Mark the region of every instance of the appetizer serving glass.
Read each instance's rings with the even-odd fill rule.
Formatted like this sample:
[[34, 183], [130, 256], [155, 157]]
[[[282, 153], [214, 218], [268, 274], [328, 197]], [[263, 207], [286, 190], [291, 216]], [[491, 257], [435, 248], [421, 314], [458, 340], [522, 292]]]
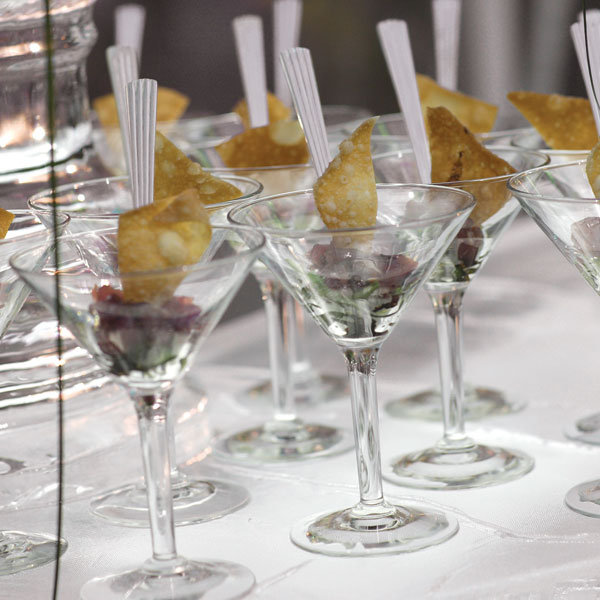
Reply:
[[[61, 236], [58, 265], [47, 253], [46, 246], [35, 246], [11, 256], [10, 265], [49, 307], [55, 310], [58, 291], [64, 323], [93, 357], [131, 396], [138, 417], [153, 554], [140, 568], [120, 574], [92, 580], [82, 588], [81, 597], [87, 599], [133, 598], [184, 600], [214, 593], [220, 598], [238, 598], [253, 587], [254, 577], [244, 566], [220, 561], [191, 561], [178, 556], [175, 546], [167, 419], [169, 400], [175, 385], [190, 367], [197, 349], [215, 327], [264, 243], [264, 237], [256, 232], [214, 227], [211, 243], [197, 263], [183, 267], [120, 275], [117, 266], [116, 239], [117, 229], [113, 227], [80, 234]], [[153, 302], [127, 302], [124, 295], [150, 289], [156, 293]]]
[[[418, 181], [419, 177], [415, 161], [408, 159], [412, 154], [405, 123], [402, 115], [398, 113], [381, 116], [375, 125], [373, 138], [380, 147], [386, 139], [391, 139], [394, 135], [399, 141], [404, 137], [408, 142], [408, 148], [396, 153], [386, 150], [374, 154], [377, 180], [383, 182], [400, 181]], [[464, 386], [464, 418], [468, 420], [479, 419], [489, 415], [502, 414], [519, 410], [523, 407], [523, 403], [506, 398], [502, 391], [485, 386], [475, 386], [465, 381]], [[438, 421], [442, 418], [442, 402], [440, 390], [433, 388], [404, 397], [398, 398], [386, 405], [386, 410], [390, 415], [401, 418], [414, 418]], [[510, 145], [514, 137], [529, 132], [529, 127], [511, 130], [495, 131], [475, 135], [483, 144]], [[402, 163], [397, 162], [402, 157]]]
[[[522, 207], [535, 221], [570, 263], [575, 266], [588, 284], [600, 295], [600, 202], [595, 197], [587, 178], [585, 161], [554, 165], [533, 170], [514, 177], [509, 181], [509, 188], [521, 203]], [[600, 517], [600, 479], [577, 485], [567, 493], [566, 502], [569, 507], [578, 512], [589, 516]], [[598, 420], [590, 431], [586, 431], [586, 423], [591, 421], [589, 417], [578, 422], [568, 430], [569, 437], [589, 442], [588, 434], [597, 440]]]
[[[27, 298], [29, 290], [9, 266], [9, 259], [12, 254], [28, 250], [32, 245], [46, 243], [45, 250], [47, 256], [52, 250], [50, 237], [38, 219], [25, 210], [13, 210], [14, 217], [6, 237], [0, 240], [0, 320], [0, 338], [2, 337]], [[0, 531], [0, 575], [7, 575], [45, 564], [55, 559], [57, 542], [56, 538], [47, 535], [27, 533], [18, 531]], [[10, 473], [12, 460], [5, 456], [11, 449], [3, 449], [4, 457], [0, 459], [0, 472]], [[58, 218], [58, 231], [62, 231], [69, 218], [65, 214]], [[67, 549], [67, 542], [60, 540], [61, 553]]]
[[311, 517], [294, 526], [291, 533], [292, 541], [306, 550], [337, 556], [356, 556], [411, 551], [444, 541], [457, 531], [456, 521], [438, 512], [412, 506], [398, 506], [388, 503], [383, 497], [375, 374], [379, 349], [398, 321], [403, 311], [465, 221], [473, 205], [472, 195], [460, 190], [440, 187], [398, 184], [378, 186], [377, 226], [359, 229], [325, 230], [311, 191], [301, 191], [250, 202], [231, 211], [230, 222], [256, 227], [267, 236], [267, 244], [261, 258], [295, 298], [300, 301], [322, 329], [337, 345], [345, 357], [350, 381], [354, 433], [360, 495], [360, 501], [353, 507]]
[[[225, 458], [254, 463], [292, 461], [328, 456], [349, 450], [352, 446], [352, 438], [346, 429], [316, 422], [306, 422], [299, 418], [296, 411], [297, 404], [322, 401], [327, 398], [341, 398], [347, 391], [347, 382], [343, 377], [319, 374], [310, 361], [303, 334], [304, 326], [302, 309], [266, 267], [257, 262], [251, 270], [259, 284], [265, 306], [271, 375], [271, 383], [260, 383], [247, 391], [250, 398], [271, 397], [273, 404], [273, 416], [266, 422], [232, 434], [220, 440], [216, 448], [217, 453]], [[244, 169], [214, 169], [215, 173], [232, 173], [257, 179], [263, 186], [263, 195], [272, 195], [304, 188], [312, 185], [316, 177], [313, 167], [309, 165], [289, 165], [278, 167], [256, 167]]]
[[[469, 284], [485, 263], [502, 233], [506, 230], [519, 211], [519, 205], [506, 188], [509, 175], [476, 180], [452, 182], [440, 185], [469, 191], [482, 206], [493, 205], [500, 208], [491, 214], [487, 212], [482, 222], [468, 220], [448, 248], [442, 259], [425, 284], [425, 288], [433, 304], [437, 330], [444, 435], [434, 446], [393, 459], [384, 472], [384, 479], [397, 484], [412, 487], [438, 489], [456, 489], [486, 486], [506, 482], [522, 476], [533, 468], [533, 459], [523, 453], [477, 443], [465, 434], [463, 406], [464, 398], [462, 363], [462, 301]], [[490, 146], [490, 150], [513, 166], [517, 172], [546, 164], [548, 160], [546, 156], [537, 152], [508, 147]], [[396, 182], [403, 176], [409, 176], [415, 162], [411, 152], [403, 155], [375, 157], [373, 161], [377, 177], [393, 177]]]
[[[237, 509], [247, 503], [250, 494], [244, 487], [228, 481], [217, 479], [198, 479], [190, 477], [177, 467], [175, 445], [175, 412], [182, 413], [187, 420], [202, 410], [204, 394], [190, 395], [191, 405], [182, 406], [179, 400], [169, 403], [169, 417], [167, 422], [171, 455], [171, 488], [173, 492], [173, 509], [175, 524], [184, 525], [216, 519]], [[128, 177], [113, 177], [58, 187], [54, 196], [48, 191], [40, 192], [29, 199], [29, 207], [46, 224], [51, 227], [51, 209], [54, 201], [59, 212], [70, 215], [69, 231], [75, 234], [115, 225], [117, 215], [133, 208]], [[148, 527], [148, 513], [146, 489], [142, 483], [130, 483], [105, 492], [91, 501], [91, 508], [95, 514], [112, 522], [127, 526]], [[262, 185], [253, 179], [230, 174], [219, 176], [239, 188], [242, 193], [240, 198], [216, 204], [207, 205], [212, 225], [226, 224], [226, 213], [236, 204], [256, 197], [262, 192]]]

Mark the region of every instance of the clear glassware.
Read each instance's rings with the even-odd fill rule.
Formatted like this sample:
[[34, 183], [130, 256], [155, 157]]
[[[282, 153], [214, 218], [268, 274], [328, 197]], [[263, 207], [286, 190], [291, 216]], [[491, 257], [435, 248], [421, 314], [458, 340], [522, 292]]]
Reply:
[[256, 227], [266, 235], [267, 243], [262, 259], [340, 349], [345, 358], [349, 376], [360, 498], [353, 507], [308, 518], [294, 526], [291, 533], [292, 541], [306, 550], [336, 556], [359, 556], [410, 551], [445, 541], [457, 531], [457, 521], [438, 512], [414, 506], [397, 506], [386, 501], [383, 497], [375, 374], [379, 349], [398, 321], [403, 311], [465, 221], [473, 205], [472, 195], [459, 190], [441, 187], [397, 184], [378, 186], [378, 225], [362, 229], [325, 230], [310, 190], [257, 200], [232, 210], [229, 215], [230, 222]]
[[[169, 417], [167, 421], [171, 451], [171, 488], [173, 492], [173, 512], [176, 525], [186, 525], [216, 519], [244, 506], [249, 501], [249, 493], [245, 488], [232, 482], [218, 479], [197, 479], [189, 476], [177, 466], [174, 429], [178, 414], [182, 414], [188, 420], [202, 412], [205, 394], [196, 388], [197, 393], [186, 395], [185, 405], [179, 400], [169, 403]], [[132, 208], [132, 201], [128, 177], [114, 177], [57, 187], [55, 200], [58, 211], [70, 215], [69, 232], [82, 233], [114, 224], [117, 215]], [[131, 527], [148, 527], [148, 513], [146, 489], [143, 483], [133, 482], [108, 491], [91, 500], [91, 508], [93, 513], [111, 522]], [[226, 224], [226, 215], [229, 209], [236, 204], [256, 197], [262, 192], [262, 185], [255, 180], [230, 174], [220, 176], [240, 189], [242, 196], [237, 199], [208, 206], [212, 225]], [[53, 195], [47, 190], [30, 197], [28, 204], [30, 208], [46, 225], [51, 226]]]
[[[45, 242], [49, 243], [47, 232], [38, 219], [25, 210], [13, 211], [15, 217], [6, 237], [0, 240], [0, 305], [2, 309], [0, 316], [0, 338], [4, 335], [15, 315], [19, 312], [29, 293], [28, 289], [9, 266], [9, 258], [13, 253], [26, 250], [33, 245]], [[0, 531], [0, 575], [7, 575], [46, 564], [56, 558], [57, 539], [51, 536], [14, 531]], [[18, 452], [18, 449], [6, 448], [3, 452], [4, 456], [0, 460], [0, 469], [4, 472], [10, 472], [12, 462], [17, 462], [18, 456], [6, 457], [9, 452]], [[63, 230], [69, 218], [63, 214], [58, 221], [59, 230]], [[61, 553], [67, 549], [67, 543], [61, 539]]]
[[[23, 171], [47, 166], [49, 157], [49, 128], [47, 111], [46, 46], [44, 17], [45, 9], [43, 0], [0, 0], [0, 71], [3, 87], [0, 103], [0, 178], [15, 171]], [[52, 0], [51, 12], [56, 60], [61, 66], [55, 70], [54, 83], [55, 111], [55, 161], [64, 161], [90, 144], [92, 127], [90, 119], [86, 69], [86, 59], [98, 35], [92, 19], [94, 0]]]
[[[556, 164], [526, 172], [512, 178], [508, 184], [511, 191], [519, 200], [524, 210], [529, 214], [556, 246], [567, 260], [576, 267], [585, 280], [600, 295], [600, 204], [594, 195], [587, 178], [584, 160], [572, 163]], [[600, 479], [577, 485], [568, 492], [565, 499], [567, 505], [575, 511], [588, 516], [600, 517]], [[567, 436], [580, 440], [587, 433], [578, 421], [567, 430]]]
[[[347, 393], [346, 379], [333, 375], [320, 375], [310, 361], [303, 337], [303, 313], [277, 279], [260, 263], [256, 263], [251, 271], [259, 284], [265, 306], [271, 375], [271, 382], [258, 384], [246, 392], [249, 398], [269, 398], [273, 404], [273, 414], [269, 421], [223, 437], [215, 447], [219, 456], [248, 463], [281, 462], [322, 457], [346, 451], [352, 447], [352, 437], [345, 429], [315, 422], [306, 422], [297, 416], [297, 404], [313, 403], [328, 398], [338, 398]], [[310, 165], [289, 165], [291, 166], [238, 169], [214, 169], [214, 173], [232, 173], [256, 179], [263, 184], [263, 195], [271, 195], [311, 187], [316, 177], [314, 170]]]
[[[11, 257], [10, 265], [49, 307], [56, 308], [57, 285], [61, 301], [63, 321], [93, 357], [130, 395], [138, 416], [153, 554], [140, 568], [90, 581], [82, 588], [81, 597], [87, 599], [132, 598], [142, 591], [143, 598], [181, 600], [212, 594], [220, 598], [238, 598], [254, 586], [254, 576], [244, 566], [222, 561], [191, 561], [178, 556], [175, 544], [167, 420], [169, 400], [174, 387], [190, 366], [198, 348], [216, 325], [264, 244], [264, 237], [256, 232], [214, 227], [211, 243], [198, 262], [190, 266], [122, 275], [117, 274], [116, 227], [81, 234], [65, 235], [60, 238], [59, 264], [48, 254], [46, 245], [32, 247]], [[152, 289], [159, 295], [151, 302], [127, 302], [124, 294], [141, 289]]]
[[[523, 453], [477, 443], [465, 434], [462, 350], [462, 301], [469, 284], [486, 262], [500, 236], [509, 226], [519, 211], [519, 204], [505, 188], [510, 175], [477, 180], [453, 182], [441, 185], [468, 191], [479, 201], [502, 205], [500, 209], [480, 223], [467, 221], [424, 286], [433, 305], [437, 330], [440, 380], [444, 433], [442, 438], [432, 447], [392, 459], [384, 471], [384, 478], [393, 483], [410, 487], [437, 489], [456, 489], [478, 487], [502, 483], [522, 476], [533, 468], [533, 460]], [[412, 151], [402, 154], [374, 157], [373, 162], [377, 178], [394, 177], [394, 181], [402, 180], [415, 166]], [[491, 150], [514, 167], [518, 172], [548, 163], [548, 157], [537, 152], [510, 147], [490, 146]]]
[[[521, 410], [525, 404], [506, 397], [502, 391], [481, 385], [474, 385], [464, 382], [464, 419], [474, 420], [495, 414], [503, 414]], [[421, 391], [411, 395], [395, 399], [386, 405], [386, 411], [392, 416], [400, 418], [415, 418], [425, 420], [438, 421], [443, 418], [441, 392], [434, 388]], [[402, 181], [418, 181], [418, 175], [414, 161], [409, 160], [412, 150], [410, 145], [396, 152], [387, 150], [373, 153], [377, 160], [377, 181], [399, 181], [398, 177], [402, 177]], [[382, 147], [386, 139], [396, 139], [396, 145], [403, 139], [409, 140], [403, 116], [399, 113], [381, 116], [375, 126], [373, 139], [378, 147]], [[513, 130], [497, 131], [476, 135], [483, 143], [496, 145], [511, 144], [514, 137], [530, 131], [527, 127]], [[400, 156], [405, 157], [401, 165], [397, 160]]]

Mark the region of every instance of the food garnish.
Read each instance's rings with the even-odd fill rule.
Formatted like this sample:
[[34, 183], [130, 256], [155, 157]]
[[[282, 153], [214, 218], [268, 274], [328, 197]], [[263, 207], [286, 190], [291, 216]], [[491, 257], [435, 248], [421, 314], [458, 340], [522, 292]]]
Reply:
[[427, 108], [443, 106], [455, 115], [458, 120], [474, 133], [483, 133], [491, 131], [497, 116], [498, 107], [482, 100], [440, 86], [432, 79], [424, 75], [417, 74], [417, 82], [423, 115], [427, 114]]
[[598, 136], [590, 103], [588, 99], [554, 94], [546, 94], [524, 91], [513, 91], [506, 96], [538, 132], [550, 148], [565, 150], [584, 150], [591, 149], [598, 140]]
[[[511, 165], [481, 145], [469, 130], [457, 120], [451, 112], [444, 107], [428, 108], [427, 115], [432, 166], [431, 177], [432, 183], [439, 183], [477, 180], [511, 174], [515, 172]], [[463, 187], [473, 194], [476, 200], [476, 205], [470, 216], [475, 225], [480, 225], [499, 210], [506, 202], [510, 196], [506, 188], [506, 181], [486, 182], [474, 181]]]
[[234, 168], [263, 167], [302, 164], [308, 163], [309, 153], [303, 131], [298, 121], [283, 120], [273, 122], [266, 126], [249, 129], [235, 136], [216, 147], [217, 151], [226, 167]]
[[[290, 119], [291, 115], [291, 111], [289, 107], [284, 104], [279, 98], [270, 92], [267, 92], [267, 99], [268, 117], [269, 123]], [[245, 129], [250, 129], [249, 113], [246, 100], [242, 99], [237, 103], [233, 109], [233, 111], [239, 115]]]
[[224, 202], [240, 197], [242, 193], [237, 187], [204, 171], [199, 164], [191, 160], [165, 136], [157, 131], [155, 147], [154, 178], [154, 201], [177, 195], [186, 190], [193, 189], [197, 191], [200, 199], [204, 204], [212, 204]]
[[600, 197], [600, 140], [594, 147], [589, 154], [586, 163], [586, 173], [590, 184], [596, 198]]
[[313, 188], [315, 203], [326, 226], [331, 229], [366, 227], [375, 225], [377, 212], [377, 196], [375, 178], [371, 155], [371, 133], [377, 118], [373, 117], [365, 121], [345, 140], [339, 146], [339, 154], [335, 157], [321, 177], [315, 183]]
[[[119, 271], [123, 274], [154, 270], [193, 264], [200, 258], [210, 243], [212, 230], [210, 225], [208, 212], [199, 199], [198, 192], [192, 189], [171, 197], [156, 200], [151, 204], [120, 214], [117, 239]], [[124, 278], [123, 283], [123, 296], [125, 302], [162, 302], [171, 296], [184, 276], [179, 274], [154, 277]]]
[[0, 239], [4, 239], [6, 236], [8, 231], [11, 224], [14, 219], [14, 214], [4, 209], [0, 208]]

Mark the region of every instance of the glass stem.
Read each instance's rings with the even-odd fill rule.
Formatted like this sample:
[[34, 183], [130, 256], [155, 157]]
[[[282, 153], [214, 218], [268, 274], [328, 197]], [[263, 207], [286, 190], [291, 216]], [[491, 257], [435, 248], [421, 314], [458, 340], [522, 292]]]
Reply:
[[462, 321], [461, 317], [462, 303], [466, 285], [460, 284], [450, 289], [437, 290], [433, 288], [426, 289], [433, 304], [437, 332], [439, 367], [444, 431], [443, 438], [438, 442], [437, 446], [444, 450], [463, 450], [473, 446], [473, 442], [465, 435], [463, 407], [464, 403], [463, 371], [462, 364]]
[[291, 301], [289, 295], [278, 282], [269, 279], [260, 283], [263, 300], [265, 304], [269, 353], [272, 382], [272, 390], [274, 406], [273, 422], [282, 425], [296, 421], [295, 401], [292, 391], [288, 350], [289, 346], [289, 334], [287, 326], [286, 309], [290, 307]]
[[305, 330], [304, 311], [300, 303], [289, 295], [285, 308], [285, 313], [287, 320], [288, 363], [293, 396], [296, 403], [310, 402], [316, 400], [319, 395], [319, 388], [321, 383], [319, 374], [313, 366], [310, 360], [306, 342]]
[[171, 561], [177, 557], [175, 542], [171, 485], [168, 430], [167, 422], [168, 404], [168, 397], [158, 394], [141, 394], [134, 396], [135, 407], [137, 412], [140, 435], [151, 532], [153, 552], [153, 560], [158, 561]]
[[384, 501], [382, 486], [382, 477], [378, 410], [375, 374], [379, 347], [364, 349], [348, 349], [344, 352], [350, 379], [354, 437], [359, 482], [360, 502], [353, 510], [359, 516], [364, 516], [389, 512], [389, 507]]

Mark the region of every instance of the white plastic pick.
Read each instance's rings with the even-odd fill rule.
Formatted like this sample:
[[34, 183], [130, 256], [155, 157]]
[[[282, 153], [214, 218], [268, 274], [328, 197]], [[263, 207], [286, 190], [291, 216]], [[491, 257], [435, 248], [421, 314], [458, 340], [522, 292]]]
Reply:
[[138, 62], [135, 51], [132, 47], [122, 46], [111, 46], [106, 51], [106, 57], [118, 114], [123, 150], [127, 172], [130, 173], [131, 157], [131, 152], [129, 138], [129, 132], [127, 104], [127, 86], [129, 82], [138, 78]]
[[132, 159], [130, 177], [134, 207], [137, 208], [152, 203], [153, 199], [154, 171], [154, 158], [156, 123], [157, 81], [148, 79], [139, 79], [128, 83], [127, 90], [131, 152]]
[[452, 90], [457, 90], [460, 26], [461, 0], [432, 0], [432, 11], [433, 15], [436, 76], [437, 82], [442, 86]]
[[233, 19], [233, 26], [238, 62], [241, 74], [244, 93], [248, 107], [249, 117], [251, 127], [260, 127], [268, 124], [268, 117], [267, 94], [263, 34], [262, 21], [260, 17], [252, 15], [246, 15]]
[[330, 162], [331, 158], [319, 95], [310, 50], [303, 48], [291, 48], [281, 53], [281, 60], [284, 71], [293, 99], [295, 108], [303, 129], [316, 172], [319, 177], [323, 174]]
[[139, 61], [141, 57], [146, 11], [144, 7], [140, 5], [131, 3], [118, 6], [115, 10], [115, 45], [120, 46], [129, 46], [135, 49]]
[[299, 46], [300, 33], [302, 14], [302, 0], [274, 0], [273, 4], [274, 76], [274, 91], [276, 96], [289, 107], [292, 103], [292, 99], [289, 88], [286, 81], [280, 59], [281, 52], [290, 48]]
[[594, 97], [594, 88], [599, 99], [600, 96], [600, 21], [596, 21], [592, 20], [587, 22], [588, 28], [588, 43], [590, 63], [593, 79], [593, 88], [588, 67], [583, 20], [572, 24], [570, 29], [580, 68], [584, 81], [588, 97], [592, 108], [597, 130], [600, 136], [600, 109]]
[[[586, 12], [586, 20], [588, 24], [596, 21], [600, 20], [600, 9], [588, 9]], [[578, 22], [583, 24], [583, 11], [578, 13]]]
[[385, 20], [377, 24], [377, 30], [382, 48], [395, 90], [405, 121], [414, 153], [420, 178], [422, 183], [431, 183], [431, 163], [428, 142], [420, 102], [407, 24], [400, 20]]

